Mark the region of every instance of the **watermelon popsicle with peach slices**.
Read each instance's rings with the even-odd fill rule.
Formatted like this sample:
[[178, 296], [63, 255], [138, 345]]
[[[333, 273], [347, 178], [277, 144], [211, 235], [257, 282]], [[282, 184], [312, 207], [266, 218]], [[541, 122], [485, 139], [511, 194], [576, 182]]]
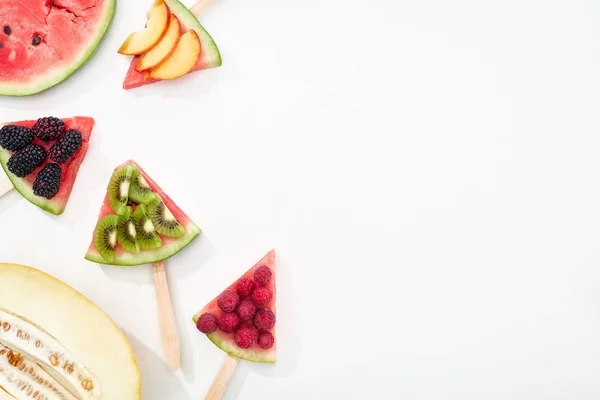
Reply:
[[239, 359], [255, 362], [268, 363], [276, 363], [276, 337], [275, 333], [276, 317], [276, 286], [275, 251], [273, 249], [244, 274], [193, 316], [193, 320], [198, 330], [206, 335], [208, 339], [228, 355], [206, 398], [220, 398], [228, 380], [232, 373]]
[[179, 340], [169, 293], [164, 261], [181, 251], [201, 233], [200, 229], [171, 199], [138, 164], [130, 160], [116, 168], [110, 179], [90, 246], [84, 258], [95, 263], [118, 266], [132, 266], [152, 263], [153, 272], [157, 301], [162, 343], [170, 366], [174, 370], [179, 369], [180, 361]]
[[95, 123], [94, 119], [89, 117], [77, 117], [67, 118], [46, 117], [38, 119], [0, 124], [0, 163], [7, 176], [7, 181], [0, 181], [0, 196], [14, 188], [26, 199], [43, 210], [56, 215], [62, 214], [66, 206], [73, 188], [80, 166], [87, 153], [91, 133]]

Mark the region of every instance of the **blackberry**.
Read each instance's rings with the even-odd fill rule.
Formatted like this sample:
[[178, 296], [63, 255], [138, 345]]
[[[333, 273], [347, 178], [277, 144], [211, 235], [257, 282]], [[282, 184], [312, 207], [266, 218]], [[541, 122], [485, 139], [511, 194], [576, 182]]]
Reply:
[[0, 130], [0, 146], [9, 151], [16, 151], [20, 150], [24, 148], [28, 145], [32, 143], [33, 139], [33, 132], [29, 128], [13, 125], [5, 125]]
[[7, 164], [8, 170], [18, 177], [22, 178], [30, 174], [45, 161], [47, 154], [43, 147], [32, 144], [19, 151], [12, 155]]
[[58, 139], [62, 136], [65, 131], [65, 127], [64, 123], [60, 119], [53, 117], [45, 117], [37, 120], [35, 124], [32, 129], [35, 135], [41, 140], [46, 142]]
[[47, 199], [52, 199], [59, 192], [62, 178], [62, 170], [58, 164], [53, 163], [49, 163], [39, 172], [33, 185], [33, 192], [36, 196], [43, 197]]
[[77, 130], [71, 129], [66, 132], [63, 137], [50, 148], [49, 153], [49, 159], [59, 164], [62, 164], [69, 160], [81, 147], [83, 142], [82, 138], [82, 134]]

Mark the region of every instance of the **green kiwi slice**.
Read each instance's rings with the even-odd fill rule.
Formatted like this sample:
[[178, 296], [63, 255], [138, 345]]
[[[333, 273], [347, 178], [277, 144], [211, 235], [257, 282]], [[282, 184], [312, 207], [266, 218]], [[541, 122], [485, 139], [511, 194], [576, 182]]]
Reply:
[[172, 214], [159, 197], [148, 204], [148, 214], [158, 232], [159, 233], [165, 236], [177, 238], [181, 237], [185, 232], [185, 230]]
[[135, 222], [133, 216], [133, 212], [131, 207], [126, 207], [126, 211], [119, 218], [117, 233], [117, 237], [118, 243], [122, 246], [125, 251], [132, 253], [139, 253], [140, 249], [139, 242], [137, 238], [137, 234]]
[[131, 185], [129, 189], [129, 199], [134, 202], [138, 204], [148, 204], [159, 196], [152, 190], [140, 172], [136, 169], [134, 174], [131, 180]]
[[146, 207], [144, 204], [140, 204], [133, 213], [138, 241], [141, 248], [147, 250], [159, 248], [162, 246], [162, 242], [151, 220], [148, 216]]
[[117, 241], [117, 233], [119, 221], [119, 215], [108, 215], [98, 222], [94, 235], [94, 245], [103, 258], [110, 263], [114, 262], [114, 258]]
[[129, 199], [129, 192], [132, 177], [136, 171], [134, 167], [130, 166], [126, 166], [114, 172], [108, 185], [107, 190], [110, 206], [113, 211], [122, 216], [126, 211]]

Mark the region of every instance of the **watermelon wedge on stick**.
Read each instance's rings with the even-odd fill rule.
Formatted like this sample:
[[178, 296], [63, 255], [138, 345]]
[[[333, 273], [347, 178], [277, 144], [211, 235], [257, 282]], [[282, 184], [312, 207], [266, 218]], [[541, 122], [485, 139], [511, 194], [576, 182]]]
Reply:
[[205, 399], [220, 399], [235, 368], [239, 359], [255, 362], [268, 363], [276, 363], [276, 337], [275, 333], [276, 315], [276, 288], [275, 252], [273, 249], [235, 282], [228, 287], [196, 314], [192, 318], [198, 330], [206, 335], [215, 345], [228, 354]]
[[162, 343], [170, 367], [174, 370], [179, 369], [180, 361], [179, 338], [170, 297], [165, 266], [165, 260], [176, 254], [184, 248], [200, 234], [201, 230], [162, 190], [139, 165], [132, 161], [128, 161], [115, 169], [107, 188], [107, 193], [104, 200], [90, 246], [85, 257], [88, 260], [97, 263], [118, 266], [131, 266], [152, 263]]
[[81, 164], [87, 152], [90, 136], [95, 123], [94, 119], [89, 117], [79, 117], [65, 118], [46, 117], [38, 119], [0, 124], [0, 164], [6, 173], [7, 180], [0, 179], [0, 196], [15, 188], [22, 196], [33, 204], [52, 214], [59, 215], [63, 213], [68, 201]]

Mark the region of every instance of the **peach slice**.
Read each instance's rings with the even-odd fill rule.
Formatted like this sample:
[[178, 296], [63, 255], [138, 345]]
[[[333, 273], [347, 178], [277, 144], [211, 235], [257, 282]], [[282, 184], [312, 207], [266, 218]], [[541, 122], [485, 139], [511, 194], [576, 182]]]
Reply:
[[153, 5], [147, 13], [147, 22], [146, 26], [143, 30], [130, 34], [122, 45], [118, 52], [125, 55], [136, 55], [144, 53], [154, 47], [161, 39], [165, 33], [169, 24], [169, 9], [163, 0], [156, 0]]
[[201, 44], [198, 35], [194, 30], [190, 30], [182, 35], [173, 53], [155, 68], [150, 71], [150, 77], [155, 79], [168, 80], [180, 77], [190, 72], [196, 64], [200, 56], [201, 50]]
[[178, 19], [173, 15], [171, 15], [169, 25], [165, 34], [156, 46], [151, 49], [147, 52], [141, 55], [136, 68], [139, 71], [150, 69], [158, 65], [168, 57], [174, 50], [180, 38], [180, 25]]

